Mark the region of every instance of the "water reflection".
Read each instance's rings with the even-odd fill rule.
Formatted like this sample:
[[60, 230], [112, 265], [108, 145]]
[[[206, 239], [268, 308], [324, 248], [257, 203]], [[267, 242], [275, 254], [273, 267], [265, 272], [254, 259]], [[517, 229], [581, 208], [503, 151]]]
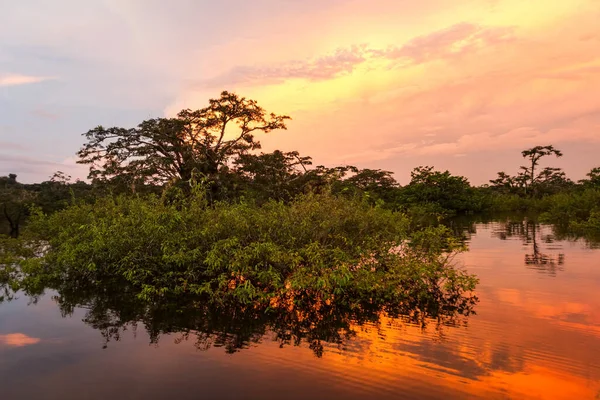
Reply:
[[20, 347], [32, 345], [39, 343], [41, 339], [37, 338], [31, 337], [22, 333], [13, 333], [9, 334], [0, 335], [0, 345], [3, 345], [11, 347]]
[[178, 298], [170, 301], [150, 302], [140, 300], [133, 289], [121, 283], [81, 286], [80, 282], [61, 282], [53, 298], [65, 318], [72, 315], [76, 309], [85, 309], [83, 322], [99, 331], [104, 339], [102, 345], [105, 349], [111, 341], [119, 341], [125, 331], [132, 330], [135, 334], [141, 325], [146, 331], [152, 344], [158, 344], [162, 336], [178, 333], [177, 343], [190, 342], [199, 350], [206, 350], [212, 347], [223, 347], [227, 353], [233, 353], [259, 343], [266, 337], [277, 342], [280, 347], [305, 344], [319, 357], [323, 356], [324, 344], [333, 344], [342, 349], [356, 334], [356, 328], [367, 324], [378, 325], [383, 314], [388, 318], [418, 325], [424, 330], [431, 326], [440, 332], [445, 327], [466, 325], [468, 316], [474, 313], [474, 308], [478, 301], [474, 294], [449, 293], [443, 286], [449, 282], [431, 283], [426, 292], [409, 293], [404, 303], [392, 304], [372, 299], [367, 302], [349, 304], [343, 301], [326, 301], [306, 295], [291, 302], [277, 306], [208, 303], [199, 298]]
[[[454, 260], [481, 279], [476, 291], [481, 301], [470, 305], [464, 297], [439, 296], [439, 285], [430, 285], [424, 293], [409, 293], [416, 300], [393, 306], [381, 302], [350, 305], [307, 297], [273, 310], [229, 304], [211, 305], [194, 298], [149, 303], [138, 300], [135, 290], [117, 283], [84, 287], [78, 282], [59, 282], [34, 306], [28, 307], [22, 293], [17, 301], [0, 305], [0, 335], [18, 332], [41, 341], [33, 346], [0, 346], [0, 383], [3, 399], [54, 398], [58, 399], [99, 398], [226, 398], [277, 399], [284, 393], [287, 399], [373, 399], [594, 399], [600, 389], [600, 311], [598, 253], [582, 242], [563, 241], [553, 228], [511, 218], [484, 224], [471, 224], [466, 227], [470, 250]], [[557, 275], [524, 266], [526, 255], [535, 255], [536, 251], [555, 258]], [[558, 254], [563, 254], [563, 273], [558, 267]], [[475, 307], [477, 316], [469, 316]]]
[[550, 250], [561, 251], [560, 247], [552, 246], [555, 242], [555, 236], [553, 232], [548, 232], [549, 228], [544, 229], [540, 224], [533, 220], [526, 219], [518, 221], [509, 221], [499, 224], [492, 235], [502, 240], [513, 238], [519, 238], [529, 250], [524, 256], [524, 263], [529, 268], [555, 277], [558, 271], [563, 271], [565, 256], [562, 252], [548, 253]]
[[589, 237], [575, 237], [555, 226], [541, 224], [532, 218], [508, 217], [500, 219], [495, 218], [491, 224], [486, 218], [479, 217], [475, 218], [464, 218], [451, 221], [455, 234], [463, 237], [465, 241], [469, 241], [477, 232], [477, 225], [483, 222], [492, 225], [492, 237], [502, 240], [520, 240], [526, 249], [523, 258], [525, 267], [550, 276], [555, 276], [560, 272], [564, 271], [565, 255], [560, 241], [568, 240], [572, 241], [581, 240], [591, 248], [597, 248], [598, 243]]

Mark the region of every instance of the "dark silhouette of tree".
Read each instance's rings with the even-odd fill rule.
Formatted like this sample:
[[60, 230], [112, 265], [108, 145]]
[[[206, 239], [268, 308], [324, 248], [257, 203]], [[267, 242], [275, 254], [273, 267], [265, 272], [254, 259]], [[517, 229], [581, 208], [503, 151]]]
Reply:
[[141, 184], [164, 184], [170, 182], [188, 182], [194, 178], [204, 179], [218, 186], [218, 174], [235, 158], [252, 150], [260, 149], [260, 142], [255, 139], [254, 134], [258, 132], [269, 132], [276, 129], [286, 129], [285, 121], [290, 117], [281, 115], [269, 114], [254, 101], [224, 90], [219, 99], [211, 99], [207, 107], [195, 111], [188, 109], [183, 110], [174, 118], [157, 118], [143, 121], [135, 128], [105, 128], [101, 126], [89, 131], [84, 135], [88, 141], [78, 153], [80, 158], [79, 163], [90, 165], [89, 178], [95, 181], [108, 181], [118, 178], [126, 181], [133, 186]]
[[519, 194], [524, 193], [524, 189], [527, 185], [528, 177], [524, 174], [519, 174], [515, 176], [512, 176], [502, 171], [503, 172], [498, 172], [498, 177], [494, 180], [490, 180], [491, 187], [495, 190], [504, 193], [508, 193]]
[[587, 179], [580, 180], [579, 183], [587, 187], [600, 187], [600, 167], [596, 167], [591, 170], [587, 175], [586, 173]]
[[553, 155], [557, 157], [562, 157], [562, 152], [551, 145], [547, 146], [538, 146], [522, 151], [522, 157], [529, 159], [529, 166], [520, 166], [520, 172], [515, 176], [511, 176], [503, 172], [499, 172], [497, 179], [489, 181], [493, 189], [500, 192], [536, 196], [542, 194], [549, 194], [554, 193], [567, 186], [572, 184], [561, 168], [547, 167], [538, 173], [536, 173], [538, 167], [541, 159], [546, 156]]
[[357, 170], [355, 174], [345, 181], [351, 184], [362, 190], [377, 192], [383, 192], [400, 186], [397, 181], [393, 177], [393, 172], [377, 169], [363, 169], [361, 170]]
[[461, 212], [466, 211], [471, 209], [474, 192], [466, 178], [462, 176], [454, 176], [448, 171], [443, 172], [434, 170], [433, 166], [420, 166], [411, 171], [411, 180], [409, 184], [402, 188], [400, 201], [405, 204], [422, 206], [426, 204], [432, 204], [437, 205], [443, 209]]
[[[545, 146], [538, 146], [522, 151], [522, 156], [529, 159], [530, 163], [530, 166], [521, 166], [522, 173], [528, 177], [527, 186], [526, 184], [525, 190], [527, 194], [528, 187], [532, 189], [535, 194], [536, 184], [542, 179], [544, 178], [544, 175], [536, 175], [535, 172], [537, 166], [539, 165], [540, 159], [546, 156], [553, 155], [557, 157], [562, 157], [562, 152], [551, 145]], [[555, 169], [551, 172], [557, 172], [558, 169]], [[546, 175], [549, 171], [545, 171]]]
[[36, 194], [25, 189], [24, 185], [17, 182], [17, 175], [11, 174], [6, 177], [0, 177], [0, 212], [4, 221], [8, 224], [10, 237], [18, 237], [20, 233], [20, 228], [28, 212], [28, 205], [32, 203]]
[[242, 154], [234, 161], [235, 169], [235, 174], [250, 195], [263, 201], [270, 199], [283, 200], [289, 200], [296, 195], [302, 192], [304, 183], [302, 178], [307, 171], [312, 162], [310, 157], [300, 156], [297, 151], [289, 152], [284, 152], [277, 150], [271, 153], [263, 153], [259, 155], [251, 154]]

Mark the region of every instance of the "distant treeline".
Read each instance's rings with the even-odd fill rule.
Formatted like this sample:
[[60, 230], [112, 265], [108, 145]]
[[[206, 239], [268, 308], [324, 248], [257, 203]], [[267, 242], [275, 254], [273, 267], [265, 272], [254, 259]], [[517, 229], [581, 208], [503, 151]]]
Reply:
[[287, 128], [285, 123], [290, 117], [267, 113], [254, 101], [224, 91], [219, 98], [210, 100], [208, 107], [198, 110], [182, 110], [175, 118], [157, 118], [144, 121], [135, 128], [97, 127], [84, 134], [87, 141], [78, 153], [79, 162], [90, 166], [89, 182], [76, 181], [59, 171], [47, 181], [35, 184], [20, 184], [15, 173], [0, 178], [0, 233], [16, 236], [33, 207], [49, 215], [76, 202], [92, 203], [105, 196], [158, 194], [167, 202], [174, 202], [189, 195], [194, 188], [201, 187], [209, 203], [246, 201], [259, 205], [271, 200], [289, 202], [301, 194], [324, 193], [342, 196], [364, 198], [372, 205], [410, 214], [415, 224], [423, 224], [457, 214], [509, 211], [543, 212], [548, 221], [569, 225], [578, 230], [598, 229], [600, 219], [600, 167], [592, 169], [584, 180], [573, 183], [560, 168], [540, 167], [540, 160], [554, 156], [561, 157], [562, 152], [550, 145], [533, 147], [522, 152], [525, 162], [514, 176], [502, 171], [486, 185], [474, 188], [466, 178], [425, 166], [414, 168], [408, 185], [402, 186], [394, 179], [392, 172], [378, 169], [360, 169], [351, 165], [335, 167], [312, 166], [312, 159], [295, 151], [287, 152], [258, 153], [261, 144], [255, 139], [255, 133]]

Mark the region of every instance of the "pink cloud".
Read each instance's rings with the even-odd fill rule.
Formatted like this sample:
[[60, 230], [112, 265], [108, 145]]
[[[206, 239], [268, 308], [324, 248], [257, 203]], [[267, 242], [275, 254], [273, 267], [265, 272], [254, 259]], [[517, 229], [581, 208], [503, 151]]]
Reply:
[[[534, 9], [545, 7], [539, 14], [528, 16], [521, 14], [528, 7], [512, 2], [496, 1], [492, 11], [484, 10], [484, 6], [459, 2], [424, 1], [409, 7], [398, 2], [377, 0], [378, 8], [358, 2], [347, 3], [332, 14], [314, 15], [319, 25], [340, 27], [333, 37], [323, 37], [322, 44], [311, 35], [296, 37], [292, 30], [276, 37], [256, 36], [263, 47], [245, 49], [239, 41], [220, 52], [221, 70], [230, 71], [183, 91], [167, 110], [204, 104], [206, 98], [215, 95], [214, 89], [225, 87], [256, 99], [268, 110], [289, 114], [293, 117], [287, 132], [277, 132], [261, 138], [266, 152], [273, 149], [294, 150], [312, 156], [317, 164], [353, 163], [367, 167], [375, 165], [401, 173], [407, 168], [427, 162], [467, 170], [474, 182], [486, 182], [495, 171], [503, 169], [505, 160], [528, 146], [551, 143], [563, 147], [580, 177], [597, 163], [597, 157], [567, 153], [567, 149], [599, 149], [600, 81], [597, 24], [599, 15], [594, 9], [563, 4], [530, 6]], [[468, 163], [479, 156], [488, 163], [487, 170], [471, 168]], [[451, 2], [458, 11], [455, 15], [447, 11]], [[337, 46], [341, 51], [326, 53]]]
[[33, 76], [18, 74], [0, 74], [0, 87], [5, 86], [13, 86], [29, 84], [37, 83], [52, 79], [54, 78], [49, 77], [37, 76]]
[[292, 61], [286, 62], [273, 66], [260, 65], [256, 66], [237, 66], [226, 73], [201, 83], [200, 87], [215, 88], [228, 87], [232, 85], [264, 85], [280, 83], [290, 79], [305, 79], [311, 81], [319, 81], [334, 78], [352, 72], [356, 65], [363, 63], [366, 59], [366, 45], [356, 45], [348, 48], [341, 48], [330, 54], [313, 59]]
[[513, 27], [485, 27], [471, 23], [463, 22], [432, 33], [414, 38], [404, 45], [399, 47], [390, 47], [384, 51], [374, 51], [378, 56], [405, 61], [409, 64], [419, 64], [435, 60], [454, 58], [464, 54], [471, 54], [480, 49], [514, 41], [515, 39]]
[[391, 46], [383, 50], [374, 48], [366, 44], [358, 44], [345, 48], [339, 48], [331, 54], [311, 59], [290, 61], [274, 65], [236, 66], [226, 73], [203, 82], [198, 86], [206, 88], [216, 88], [229, 87], [233, 85], [243, 86], [248, 85], [269, 85], [281, 83], [291, 79], [305, 79], [309, 81], [320, 81], [334, 78], [350, 73], [359, 65], [371, 60], [392, 60], [403, 66], [425, 63], [430, 61], [453, 59], [465, 54], [472, 54], [476, 51], [515, 40], [512, 27], [491, 28], [468, 23], [460, 23], [427, 35], [416, 37], [401, 47]]

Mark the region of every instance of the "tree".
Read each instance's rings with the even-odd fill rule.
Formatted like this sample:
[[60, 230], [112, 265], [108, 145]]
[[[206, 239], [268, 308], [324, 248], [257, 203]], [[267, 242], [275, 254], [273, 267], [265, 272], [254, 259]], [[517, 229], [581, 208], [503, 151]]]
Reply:
[[377, 192], [384, 191], [399, 187], [398, 182], [393, 177], [393, 172], [379, 169], [363, 169], [361, 170], [356, 170], [356, 173], [352, 176], [346, 179], [346, 182], [356, 186], [358, 188], [365, 191], [370, 191]]
[[518, 181], [516, 178], [502, 171], [497, 173], [498, 177], [494, 180], [490, 180], [491, 187], [501, 192], [508, 193], [513, 193], [519, 188]]
[[400, 186], [393, 176], [392, 172], [379, 169], [359, 169], [352, 166], [351, 175], [343, 180], [340, 185], [343, 190], [353, 189], [366, 194], [372, 200], [376, 202], [379, 201], [390, 203], [394, 201], [398, 192]]
[[550, 155], [554, 155], [557, 157], [562, 157], [562, 152], [551, 145], [546, 146], [538, 146], [522, 151], [522, 156], [529, 159], [529, 166], [520, 166], [520, 171], [516, 176], [511, 176], [503, 172], [498, 172], [498, 178], [494, 180], [490, 180], [491, 187], [496, 190], [502, 192], [514, 193], [522, 195], [535, 195], [553, 193], [573, 183], [565, 175], [561, 168], [547, 167], [540, 172], [536, 174], [536, 169], [539, 165], [541, 158]]
[[584, 179], [579, 181], [579, 183], [587, 187], [600, 187], [600, 167], [595, 167], [597, 168], [593, 168], [588, 174], [585, 175], [589, 178], [588, 179]]
[[449, 171], [435, 171], [433, 166], [420, 166], [411, 171], [411, 180], [409, 184], [402, 189], [401, 200], [404, 204], [422, 206], [428, 204], [432, 204], [437, 205], [443, 209], [460, 212], [471, 211], [479, 206], [473, 203], [474, 193], [466, 177], [460, 176], [452, 176]]
[[263, 201], [270, 199], [283, 200], [289, 200], [299, 193], [302, 193], [303, 185], [302, 177], [308, 171], [306, 167], [312, 164], [311, 157], [301, 156], [297, 151], [289, 152], [284, 152], [277, 150], [271, 153], [261, 153], [260, 155], [250, 154], [242, 154], [234, 161], [235, 167], [235, 175], [240, 178], [245, 189], [251, 192], [251, 196], [259, 199]]
[[133, 187], [142, 184], [164, 184], [170, 182], [190, 182], [194, 177], [203, 178], [218, 187], [218, 174], [233, 159], [252, 150], [260, 149], [260, 142], [253, 137], [256, 132], [269, 132], [276, 129], [286, 129], [285, 121], [291, 118], [283, 115], [268, 114], [255, 101], [224, 91], [218, 99], [211, 99], [207, 107], [194, 111], [187, 109], [180, 111], [175, 118], [157, 118], [144, 121], [135, 128], [125, 128], [113, 127], [107, 129], [101, 126], [93, 129], [84, 134], [88, 141], [78, 153], [80, 163], [90, 165], [89, 178], [95, 181], [109, 181], [116, 178], [127, 180]]
[[[522, 156], [529, 159], [530, 163], [530, 166], [522, 166], [521, 169], [528, 178], [527, 186], [524, 188], [527, 193], [527, 187], [531, 187], [535, 194], [535, 187], [539, 180], [544, 178], [542, 175], [536, 177], [535, 170], [539, 163], [540, 159], [549, 155], [554, 155], [557, 157], [562, 157], [562, 152], [551, 145], [545, 146], [538, 146], [522, 151]], [[543, 173], [547, 174], [548, 170]]]
[[567, 178], [565, 172], [561, 168], [547, 167], [540, 172], [536, 178], [536, 183], [535, 188], [536, 193], [544, 195], [557, 193], [574, 184], [571, 180]]
[[32, 203], [36, 193], [29, 191], [21, 184], [17, 182], [15, 174], [11, 174], [7, 177], [0, 177], [0, 212], [3, 220], [8, 224], [10, 237], [18, 237], [20, 233], [20, 227], [28, 212], [28, 205]]

